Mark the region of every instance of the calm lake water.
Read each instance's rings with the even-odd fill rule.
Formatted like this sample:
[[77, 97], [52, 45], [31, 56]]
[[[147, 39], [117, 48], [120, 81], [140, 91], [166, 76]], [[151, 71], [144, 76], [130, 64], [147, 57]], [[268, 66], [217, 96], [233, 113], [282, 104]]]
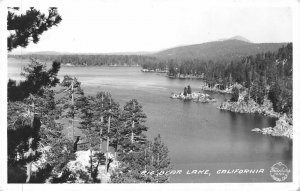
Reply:
[[[170, 79], [160, 74], [150, 73], [142, 73], [138, 67], [62, 67], [59, 73], [60, 78], [66, 74], [77, 77], [82, 83], [83, 88], [87, 94], [95, 94], [99, 91], [110, 91], [114, 99], [122, 105], [131, 99], [136, 99], [141, 103], [148, 118], [146, 123], [149, 128], [147, 135], [151, 139], [160, 133], [164, 142], [168, 147], [174, 170], [182, 170], [182, 174], [172, 175], [171, 180], [173, 182], [254, 182], [275, 182], [270, 175], [270, 170], [271, 166], [278, 162], [284, 163], [291, 171], [286, 181], [292, 181], [292, 142], [286, 138], [282, 137], [273, 137], [259, 134], [251, 131], [251, 129], [267, 127], [275, 125], [275, 120], [270, 118], [252, 114], [240, 114], [218, 110], [217, 108], [226, 96], [219, 94], [212, 94], [213, 97], [217, 99], [217, 103], [205, 104], [190, 102], [183, 102], [179, 100], [174, 100], [169, 98], [172, 92], [177, 93], [182, 91], [185, 86], [190, 85], [193, 91], [199, 91], [202, 82], [198, 80], [190, 80]], [[9, 58], [8, 76], [18, 80], [21, 67], [26, 61], [22, 61]], [[264, 173], [252, 174], [217, 174], [218, 170], [234, 170], [237, 169], [264, 169]], [[195, 170], [209, 170], [210, 175], [196, 174], [188, 174]]]

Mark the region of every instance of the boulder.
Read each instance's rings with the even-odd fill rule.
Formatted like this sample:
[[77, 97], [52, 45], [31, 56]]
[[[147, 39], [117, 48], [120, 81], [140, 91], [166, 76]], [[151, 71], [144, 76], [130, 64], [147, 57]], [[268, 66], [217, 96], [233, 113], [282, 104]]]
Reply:
[[261, 129], [257, 128], [255, 128], [250, 131], [257, 132], [261, 132]]

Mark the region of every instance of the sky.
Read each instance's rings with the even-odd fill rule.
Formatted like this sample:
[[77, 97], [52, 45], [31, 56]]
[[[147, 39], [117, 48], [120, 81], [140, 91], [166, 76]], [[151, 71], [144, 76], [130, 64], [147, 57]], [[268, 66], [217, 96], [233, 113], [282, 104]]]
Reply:
[[118, 52], [157, 51], [176, 46], [202, 43], [239, 35], [244, 37], [255, 43], [268, 42], [292, 42], [292, 13], [290, 8], [286, 6], [274, 6], [270, 4], [260, 4], [238, 3], [235, 2], [223, 4], [219, 3], [215, 4], [208, 1], [158, 0], [146, 0], [142, 1], [134, 0], [125, 1], [117, 0], [71, 0], [49, 1], [11, 0], [8, 6], [22, 6], [23, 12], [30, 6], [34, 6], [44, 12], [46, 12], [48, 6], [57, 6], [63, 20], [57, 27], [54, 27], [43, 33], [38, 44], [32, 44], [21, 50], [30, 52], [37, 51], [52, 51], [76, 53], [111, 53]]

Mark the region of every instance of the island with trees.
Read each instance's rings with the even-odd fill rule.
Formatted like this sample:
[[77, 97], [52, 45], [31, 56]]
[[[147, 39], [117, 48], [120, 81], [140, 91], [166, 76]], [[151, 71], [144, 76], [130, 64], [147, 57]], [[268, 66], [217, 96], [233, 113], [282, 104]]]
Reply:
[[215, 102], [217, 101], [208, 94], [199, 92], [192, 92], [191, 86], [189, 85], [186, 87], [184, 87], [184, 91], [178, 94], [172, 93], [171, 96], [172, 99], [180, 99], [185, 101], [188, 100], [193, 100], [195, 102], [204, 103], [208, 103]]

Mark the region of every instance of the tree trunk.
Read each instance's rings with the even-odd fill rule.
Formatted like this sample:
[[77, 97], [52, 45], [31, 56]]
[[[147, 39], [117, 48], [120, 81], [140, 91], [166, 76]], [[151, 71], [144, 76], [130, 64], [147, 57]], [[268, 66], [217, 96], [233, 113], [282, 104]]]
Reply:
[[146, 167], [147, 162], [146, 164], [147, 156], [147, 148], [145, 148], [145, 158], [144, 156], [145, 163], [144, 170], [146, 171], [147, 168]]
[[[30, 162], [26, 164], [27, 171], [26, 174], [27, 174], [26, 183], [29, 183], [31, 178], [32, 168], [32, 161], [30, 161]], [[29, 148], [27, 158], [32, 156], [33, 155], [33, 151], [31, 147], [33, 142], [34, 138], [30, 137], [28, 141]], [[35, 109], [35, 105], [32, 101], [32, 110], [31, 115], [32, 113], [31, 125], [32, 130], [34, 128], [33, 124], [34, 126]]]
[[32, 162], [30, 162], [26, 164], [27, 170], [27, 174], [26, 183], [30, 183], [31, 176]]
[[152, 154], [151, 159], [151, 165], [155, 164], [154, 163], [154, 156]]
[[110, 125], [111, 116], [109, 116], [108, 121], [108, 132], [107, 130], [108, 133], [107, 138], [106, 153], [106, 164], [105, 162], [106, 166], [106, 172], [108, 172], [108, 157], [109, 143], [110, 139], [109, 141], [110, 137], [109, 139]]
[[[102, 133], [103, 129], [102, 126], [100, 128], [100, 152], [102, 152], [102, 142], [103, 144]], [[103, 112], [103, 99], [104, 101], [103, 97], [103, 93], [101, 96], [101, 108]], [[101, 124], [102, 125], [104, 121], [103, 116], [101, 116], [101, 120], [100, 118], [101, 122]]]
[[92, 177], [93, 169], [93, 165], [92, 156], [93, 150], [92, 152], [92, 147], [90, 147], [90, 178], [89, 176], [90, 180], [93, 180], [93, 175]]
[[134, 137], [133, 130], [135, 125], [134, 121], [133, 120], [132, 125], [131, 138], [131, 142], [133, 145]]
[[102, 132], [103, 130], [101, 126], [100, 131], [100, 152], [102, 152], [102, 141], [103, 143], [102, 136]]
[[118, 146], [118, 140], [116, 141], [115, 154], [115, 162], [117, 160], [117, 156]]
[[75, 134], [74, 129], [74, 114], [75, 110], [74, 105], [74, 91], [73, 93], [74, 87], [74, 80], [72, 80], [71, 84], [72, 98], [73, 113], [72, 120], [72, 138], [73, 142], [75, 142], [74, 135]]
[[[27, 163], [26, 166], [27, 169], [26, 173], [27, 177], [26, 179], [26, 183], [29, 183], [31, 178], [32, 168], [32, 161], [31, 161]], [[27, 153], [28, 153], [27, 156], [27, 158], [33, 156], [33, 154], [34, 154], [32, 149], [31, 147], [33, 140], [33, 138], [29, 138], [29, 149]]]

